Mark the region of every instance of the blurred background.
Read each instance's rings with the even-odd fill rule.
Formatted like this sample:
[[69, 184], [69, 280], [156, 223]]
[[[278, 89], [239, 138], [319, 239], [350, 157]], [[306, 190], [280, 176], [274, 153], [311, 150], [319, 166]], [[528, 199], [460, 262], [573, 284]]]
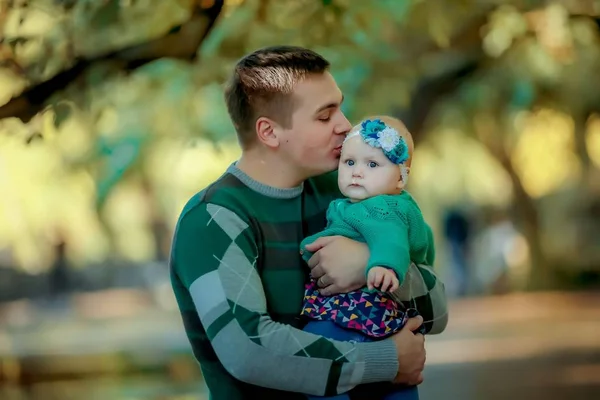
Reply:
[[221, 174], [240, 153], [222, 98], [222, 85], [237, 59], [256, 48], [278, 44], [302, 45], [318, 51], [332, 62], [332, 71], [346, 97], [344, 112], [355, 123], [364, 115], [390, 113], [403, 119], [417, 140], [410, 187], [435, 232], [438, 251], [437, 268], [450, 296], [450, 324], [444, 334], [427, 338], [428, 365], [421, 399], [533, 399], [600, 398], [600, 97], [600, 0], [376, 0], [0, 0], [0, 398], [4, 400], [103, 399], [128, 400], [207, 399], [202, 378], [185, 337], [168, 279], [167, 259], [174, 223], [185, 201]]

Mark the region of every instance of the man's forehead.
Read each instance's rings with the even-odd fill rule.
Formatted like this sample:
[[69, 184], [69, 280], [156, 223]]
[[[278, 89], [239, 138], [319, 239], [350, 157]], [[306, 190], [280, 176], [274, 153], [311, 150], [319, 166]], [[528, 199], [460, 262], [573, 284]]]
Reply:
[[321, 74], [312, 74], [308, 76], [302, 81], [297, 84], [294, 93], [296, 98], [301, 104], [309, 106], [317, 113], [320, 109], [324, 109], [331, 107], [339, 106], [343, 99], [343, 95], [329, 71]]

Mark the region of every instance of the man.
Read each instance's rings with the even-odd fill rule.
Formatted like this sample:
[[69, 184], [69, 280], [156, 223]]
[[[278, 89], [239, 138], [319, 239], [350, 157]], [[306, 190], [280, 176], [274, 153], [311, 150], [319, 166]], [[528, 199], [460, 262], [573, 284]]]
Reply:
[[[380, 382], [414, 385], [421, 382], [425, 359], [424, 337], [413, 333], [422, 323], [422, 317], [412, 318], [404, 329], [390, 339], [371, 343], [338, 342], [301, 331], [303, 324], [299, 317], [304, 287], [309, 271], [318, 281], [324, 295], [357, 289], [365, 284], [365, 268], [369, 253], [366, 245], [341, 237], [321, 238], [308, 249], [316, 254], [309, 261], [309, 270], [298, 252], [301, 239], [324, 229], [325, 212], [330, 201], [340, 196], [335, 173], [343, 140], [351, 126], [341, 110], [342, 94], [328, 70], [330, 64], [319, 55], [307, 49], [283, 46], [259, 50], [245, 57], [237, 64], [225, 93], [226, 103], [242, 149], [242, 156], [222, 177], [191, 199], [183, 210], [176, 228], [171, 255], [171, 278], [187, 334], [213, 400], [262, 399], [303, 399], [306, 395], [330, 395], [346, 392], [358, 385]], [[411, 299], [428, 319], [439, 319], [441, 330], [446, 325], [443, 288], [431, 271], [414, 267], [406, 282], [417, 295]], [[409, 300], [406, 289], [398, 293], [400, 300]]]

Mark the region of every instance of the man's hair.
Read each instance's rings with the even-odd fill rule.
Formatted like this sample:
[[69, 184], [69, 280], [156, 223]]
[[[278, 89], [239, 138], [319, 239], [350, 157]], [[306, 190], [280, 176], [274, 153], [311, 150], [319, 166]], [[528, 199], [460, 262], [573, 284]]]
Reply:
[[292, 96], [293, 91], [297, 83], [305, 79], [307, 75], [324, 73], [329, 67], [329, 62], [320, 55], [306, 48], [290, 46], [277, 46], [260, 49], [244, 57], [236, 64], [233, 74], [228, 83], [225, 90], [225, 99], [228, 112], [237, 132], [240, 143], [243, 149], [250, 147], [255, 141], [256, 136], [255, 127], [256, 120], [262, 116], [270, 118], [288, 129], [291, 125], [291, 118], [294, 107]]

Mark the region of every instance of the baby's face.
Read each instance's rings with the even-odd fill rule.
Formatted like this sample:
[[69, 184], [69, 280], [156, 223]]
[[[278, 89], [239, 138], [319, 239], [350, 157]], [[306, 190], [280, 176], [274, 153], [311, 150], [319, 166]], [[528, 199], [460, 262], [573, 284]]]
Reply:
[[358, 201], [366, 199], [379, 194], [397, 194], [401, 192], [402, 185], [400, 169], [398, 165], [394, 164], [386, 157], [381, 149], [375, 148], [365, 143], [360, 136], [356, 136], [347, 140], [343, 146], [340, 159], [338, 173], [338, 184], [341, 191], [344, 195], [354, 201]]

